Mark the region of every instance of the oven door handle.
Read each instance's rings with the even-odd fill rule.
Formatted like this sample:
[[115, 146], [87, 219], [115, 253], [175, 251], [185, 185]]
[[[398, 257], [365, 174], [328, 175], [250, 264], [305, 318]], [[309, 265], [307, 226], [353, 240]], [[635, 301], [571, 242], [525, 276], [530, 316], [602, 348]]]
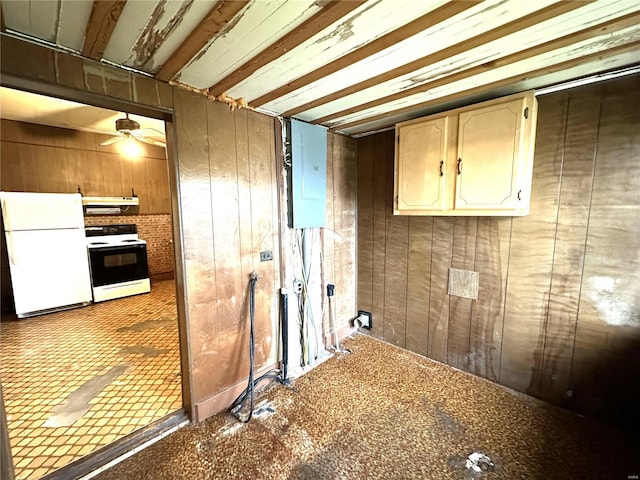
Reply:
[[146, 248], [146, 244], [136, 244], [134, 245], [115, 245], [93, 246], [89, 246], [88, 248], [90, 252], [94, 251], [103, 252], [116, 252], [126, 250], [142, 250]]

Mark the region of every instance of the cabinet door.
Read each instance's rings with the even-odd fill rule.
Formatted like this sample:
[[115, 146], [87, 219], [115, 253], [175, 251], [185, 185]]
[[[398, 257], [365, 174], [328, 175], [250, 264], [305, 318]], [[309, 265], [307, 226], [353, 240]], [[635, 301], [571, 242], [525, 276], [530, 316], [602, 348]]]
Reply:
[[446, 170], [444, 164], [445, 159], [448, 122], [448, 117], [441, 117], [423, 122], [400, 127], [398, 131], [398, 145], [396, 189], [396, 213], [410, 210], [417, 211], [444, 210], [445, 194], [444, 190]]
[[519, 207], [518, 178], [518, 162], [522, 147], [522, 124], [524, 105], [522, 98], [512, 101], [493, 105], [460, 113], [459, 118], [459, 127], [455, 209], [460, 210], [478, 209], [495, 210], [515, 209]]

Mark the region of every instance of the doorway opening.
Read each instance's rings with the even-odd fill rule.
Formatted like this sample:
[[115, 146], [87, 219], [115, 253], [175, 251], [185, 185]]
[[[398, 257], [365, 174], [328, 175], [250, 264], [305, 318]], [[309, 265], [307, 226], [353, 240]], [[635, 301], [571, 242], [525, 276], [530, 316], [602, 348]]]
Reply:
[[164, 128], [164, 121], [131, 115], [146, 131], [156, 131], [158, 144], [139, 142], [140, 154], [133, 159], [120, 149], [119, 141], [103, 145], [121, 134], [114, 127], [115, 120], [129, 113], [70, 102], [2, 87], [1, 166], [0, 190], [47, 193], [80, 193], [85, 197], [130, 197], [139, 200], [136, 208], [122, 207], [119, 211], [84, 208], [85, 227], [109, 225], [136, 225], [138, 239], [146, 244], [150, 289], [148, 293], [121, 296], [103, 301], [95, 301], [88, 306], [18, 319], [13, 307], [9, 258], [4, 232], [2, 236], [2, 317], [0, 343], [0, 376], [16, 480], [39, 478], [79, 460], [183, 408], [178, 311], [176, 297], [175, 262], [169, 168], [166, 151], [161, 145]]

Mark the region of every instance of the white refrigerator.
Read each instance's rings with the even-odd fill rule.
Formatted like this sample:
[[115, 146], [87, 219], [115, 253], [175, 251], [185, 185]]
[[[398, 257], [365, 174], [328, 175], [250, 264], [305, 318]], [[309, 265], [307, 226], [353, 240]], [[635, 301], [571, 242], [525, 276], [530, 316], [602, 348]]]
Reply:
[[0, 196], [11, 280], [17, 317], [22, 318], [87, 304], [92, 300], [89, 265], [86, 244], [81, 194], [0, 192]]

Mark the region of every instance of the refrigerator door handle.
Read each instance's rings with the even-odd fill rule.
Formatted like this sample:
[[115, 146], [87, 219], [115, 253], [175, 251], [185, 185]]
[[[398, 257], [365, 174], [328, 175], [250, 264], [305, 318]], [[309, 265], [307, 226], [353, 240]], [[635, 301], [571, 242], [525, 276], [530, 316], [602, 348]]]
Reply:
[[10, 215], [6, 205], [6, 201], [3, 197], [1, 206], [4, 219], [4, 226], [6, 230], [10, 230], [12, 229], [12, 225], [10, 221]]
[[13, 237], [13, 232], [6, 232], [5, 236], [7, 240], [7, 248], [9, 259], [10, 264], [16, 266], [19, 264], [15, 261], [15, 253]]

